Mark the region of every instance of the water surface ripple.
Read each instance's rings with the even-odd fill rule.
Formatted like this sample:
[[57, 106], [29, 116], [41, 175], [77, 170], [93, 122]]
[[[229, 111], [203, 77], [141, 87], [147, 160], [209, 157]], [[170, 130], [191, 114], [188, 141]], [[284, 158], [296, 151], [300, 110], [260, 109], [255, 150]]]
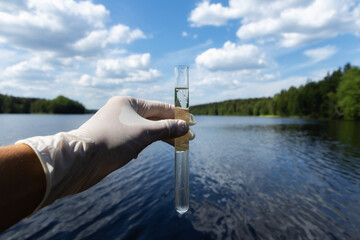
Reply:
[[[190, 211], [181, 217], [174, 211], [174, 155], [173, 148], [164, 143], [154, 143], [141, 153], [137, 159], [110, 175], [94, 187], [80, 194], [62, 199], [43, 209], [30, 218], [25, 219], [0, 235], [0, 239], [203, 239], [360, 239], [360, 123], [341, 121], [324, 121], [272, 118], [197, 116], [198, 124], [193, 127], [197, 137], [190, 145]], [[35, 135], [41, 135], [70, 130], [78, 126], [90, 116], [84, 115], [0, 115], [1, 145], [11, 144], [18, 139]]]

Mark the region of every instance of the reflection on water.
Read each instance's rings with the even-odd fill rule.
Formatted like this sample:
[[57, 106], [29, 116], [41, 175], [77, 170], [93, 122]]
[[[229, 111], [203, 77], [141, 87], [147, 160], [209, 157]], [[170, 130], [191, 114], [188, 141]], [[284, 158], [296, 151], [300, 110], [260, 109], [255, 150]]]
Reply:
[[[183, 216], [177, 215], [174, 209], [173, 148], [163, 143], [155, 143], [140, 154], [139, 158], [109, 176], [96, 186], [81, 194], [59, 200], [53, 205], [43, 209], [31, 218], [24, 220], [1, 235], [0, 239], [60, 239], [64, 238], [77, 239], [206, 239], [358, 239], [360, 235], [360, 137], [359, 133], [360, 123], [343, 121], [320, 121], [293, 119], [238, 117], [221, 117], [199, 116], [197, 125], [193, 127], [197, 137], [190, 145], [190, 211]], [[89, 116], [67, 116], [52, 127], [48, 126], [49, 131], [69, 130], [80, 125]], [[23, 136], [20, 125], [12, 118], [12, 141]], [[47, 122], [52, 116], [45, 115], [36, 117], [36, 127], [26, 126], [31, 129], [38, 131], [42, 121]], [[8, 133], [6, 114], [0, 117], [0, 129], [4, 136]], [[3, 140], [2, 145], [10, 143]], [[67, 120], [75, 125], [68, 125]], [[35, 132], [26, 134], [43, 134]], [[27, 124], [32, 125], [30, 118]]]

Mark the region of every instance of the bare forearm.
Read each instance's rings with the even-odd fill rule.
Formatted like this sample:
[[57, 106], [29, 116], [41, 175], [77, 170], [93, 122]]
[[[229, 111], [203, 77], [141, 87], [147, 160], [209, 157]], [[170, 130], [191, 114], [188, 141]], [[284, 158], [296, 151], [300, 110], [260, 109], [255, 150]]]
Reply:
[[33, 150], [28, 146], [24, 144], [18, 144], [10, 146], [2, 147], [0, 149], [0, 228], [0, 232], [10, 227], [25, 217], [31, 214], [39, 204], [44, 196], [46, 185], [45, 175], [41, 164]]

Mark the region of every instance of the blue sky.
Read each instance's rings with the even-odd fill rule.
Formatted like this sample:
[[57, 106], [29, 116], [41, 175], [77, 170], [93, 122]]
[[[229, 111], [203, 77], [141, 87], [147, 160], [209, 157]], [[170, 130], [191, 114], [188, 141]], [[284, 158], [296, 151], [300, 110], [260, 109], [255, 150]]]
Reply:
[[326, 74], [349, 62], [354, 65], [360, 66], [360, 2], [353, 0], [282, 0], [176, 1], [161, 0], [153, 1], [127, 0], [119, 1], [27, 0], [0, 1], [0, 93], [18, 96], [52, 98], [61, 94], [81, 102], [88, 108], [99, 108], [113, 95], [128, 95], [173, 103], [174, 83], [173, 67], [178, 64], [185, 64], [190, 66], [190, 105], [231, 99], [271, 96], [283, 89], [304, 84], [309, 79], [316, 81], [322, 79]]

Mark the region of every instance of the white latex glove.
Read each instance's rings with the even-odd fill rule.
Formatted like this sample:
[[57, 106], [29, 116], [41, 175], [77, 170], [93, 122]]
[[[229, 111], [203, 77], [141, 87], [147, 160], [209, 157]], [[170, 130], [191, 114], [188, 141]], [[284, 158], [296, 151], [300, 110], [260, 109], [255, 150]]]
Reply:
[[[137, 99], [130, 97], [113, 97], [92, 117], [79, 128], [69, 132], [62, 132], [52, 136], [35, 137], [19, 141], [16, 143], [25, 143], [33, 149], [41, 161], [46, 176], [47, 186], [43, 201], [34, 212], [43, 207], [50, 204], [59, 198], [86, 190], [97, 183], [110, 173], [123, 166], [138, 155], [143, 149], [154, 141], [161, 140], [173, 144], [173, 138], [181, 136], [187, 133], [190, 127], [184, 120], [174, 120], [174, 106], [160, 102]], [[189, 125], [195, 124], [195, 120], [191, 114]], [[194, 134], [190, 131], [190, 139], [194, 139]]]

